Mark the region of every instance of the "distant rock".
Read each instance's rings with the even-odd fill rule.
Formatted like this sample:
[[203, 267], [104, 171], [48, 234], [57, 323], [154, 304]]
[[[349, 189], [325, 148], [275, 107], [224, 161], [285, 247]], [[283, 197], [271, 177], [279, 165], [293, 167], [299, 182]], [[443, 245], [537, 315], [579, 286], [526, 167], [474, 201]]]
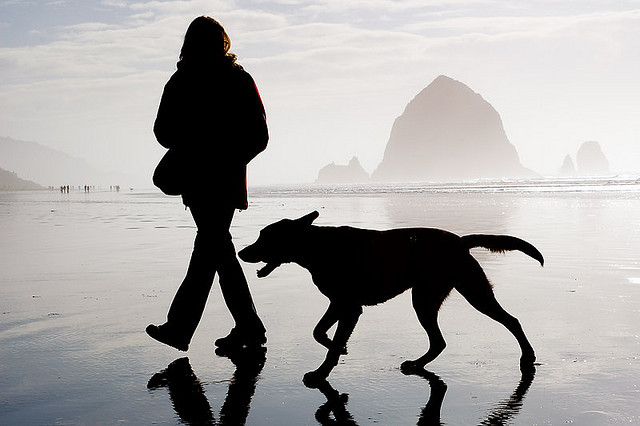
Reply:
[[577, 170], [580, 175], [587, 175], [591, 176], [596, 175], [606, 175], [610, 173], [609, 162], [602, 150], [599, 143], [596, 141], [587, 141], [582, 144], [578, 151], [576, 158]]
[[395, 120], [382, 162], [372, 175], [372, 179], [380, 181], [438, 181], [531, 176], [536, 175], [521, 165], [516, 149], [508, 140], [499, 114], [487, 101], [464, 84], [442, 74], [418, 94], [406, 107], [402, 115]]
[[362, 167], [357, 157], [354, 156], [347, 165], [337, 165], [332, 163], [322, 168], [319, 172], [316, 183], [323, 184], [357, 183], [367, 182], [369, 179], [369, 175]]
[[0, 190], [29, 190], [44, 189], [43, 187], [31, 181], [26, 180], [19, 178], [15, 172], [11, 172], [0, 168]]
[[574, 176], [577, 174], [575, 166], [573, 161], [570, 155], [566, 155], [562, 165], [558, 171], [558, 175], [563, 176]]

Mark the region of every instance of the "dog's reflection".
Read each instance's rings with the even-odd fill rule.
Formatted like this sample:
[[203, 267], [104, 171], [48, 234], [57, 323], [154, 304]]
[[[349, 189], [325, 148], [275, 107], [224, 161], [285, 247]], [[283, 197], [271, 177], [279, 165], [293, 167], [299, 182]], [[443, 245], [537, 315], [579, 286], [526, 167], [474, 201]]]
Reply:
[[184, 424], [223, 425], [244, 425], [250, 410], [250, 405], [255, 389], [259, 374], [263, 368], [266, 358], [266, 348], [261, 348], [265, 350], [251, 351], [242, 351], [235, 353], [225, 353], [215, 352], [220, 356], [228, 357], [235, 365], [236, 369], [230, 381], [226, 398], [220, 410], [220, 419], [216, 421], [202, 384], [194, 373], [189, 361], [188, 357], [178, 359], [169, 364], [167, 368], [153, 375], [146, 386], [150, 389], [156, 389], [167, 386], [169, 395], [176, 413]]
[[533, 370], [528, 373], [523, 373], [519, 384], [509, 398], [497, 404], [487, 418], [480, 424], [485, 425], [501, 425], [510, 424], [514, 417], [518, 414], [522, 407], [524, 398], [532, 383], [534, 378], [535, 370]]
[[[348, 393], [341, 394], [331, 386], [327, 380], [323, 379], [312, 387], [316, 388], [327, 398], [327, 402], [319, 407], [315, 414], [316, 419], [322, 426], [331, 425], [357, 425], [357, 424], [346, 407], [348, 400]], [[333, 417], [332, 419], [331, 413], [333, 413]]]
[[[358, 425], [346, 407], [348, 400], [348, 394], [341, 394], [331, 386], [327, 379], [308, 387], [316, 388], [326, 397], [327, 402], [318, 408], [315, 414], [316, 420], [322, 425]], [[524, 398], [534, 379], [535, 370], [524, 373], [518, 385], [509, 398], [496, 404], [484, 421], [480, 422], [481, 425], [503, 425], [511, 423], [522, 407]], [[432, 425], [443, 425], [441, 418], [441, 410], [447, 388], [446, 383], [437, 375], [424, 369], [420, 369], [407, 374], [416, 375], [427, 380], [430, 388], [430, 394], [427, 403], [421, 411], [417, 424], [421, 426]]]

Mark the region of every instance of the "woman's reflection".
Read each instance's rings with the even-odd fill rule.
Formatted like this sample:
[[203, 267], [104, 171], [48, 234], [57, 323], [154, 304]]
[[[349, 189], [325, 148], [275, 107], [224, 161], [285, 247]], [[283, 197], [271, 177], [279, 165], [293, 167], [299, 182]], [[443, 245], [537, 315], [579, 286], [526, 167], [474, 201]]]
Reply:
[[203, 386], [193, 371], [189, 361], [188, 357], [178, 359], [169, 364], [167, 368], [153, 375], [146, 386], [150, 389], [168, 388], [169, 395], [176, 413], [185, 424], [236, 425], [244, 425], [249, 413], [251, 400], [253, 396], [258, 378], [266, 359], [266, 347], [256, 351], [240, 351], [233, 353], [217, 353], [219, 355], [228, 357], [235, 365], [236, 369], [230, 381], [227, 395], [220, 411], [220, 420], [216, 422], [213, 411], [205, 394]]

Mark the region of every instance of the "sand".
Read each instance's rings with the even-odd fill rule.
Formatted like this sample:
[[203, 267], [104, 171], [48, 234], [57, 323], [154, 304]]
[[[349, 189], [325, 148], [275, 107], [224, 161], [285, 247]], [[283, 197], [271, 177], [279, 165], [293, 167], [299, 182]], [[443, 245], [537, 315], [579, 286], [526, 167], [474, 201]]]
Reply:
[[255, 277], [256, 265], [243, 264], [258, 310], [269, 332], [265, 366], [235, 366], [231, 359], [215, 355], [213, 341], [233, 327], [216, 283], [189, 351], [185, 354], [151, 340], [144, 332], [145, 325], [164, 321], [166, 310], [185, 271], [195, 230], [179, 199], [153, 191], [35, 192], [0, 192], [0, 424], [175, 424], [201, 421], [218, 424], [279, 425], [329, 425], [335, 418], [351, 424], [410, 425], [439, 419], [446, 424], [566, 424], [638, 423], [640, 414], [640, 186], [633, 181], [624, 183], [555, 184], [475, 185], [470, 187], [422, 186], [335, 189], [294, 187], [253, 188], [250, 209], [235, 216], [232, 230], [238, 250], [254, 240], [262, 226], [284, 217], [296, 217], [318, 209], [320, 225], [349, 225], [377, 229], [413, 226], [439, 227], [461, 234], [478, 232], [517, 235], [536, 245], [547, 259], [544, 268], [521, 253], [494, 254], [474, 249], [473, 253], [484, 268], [502, 305], [520, 320], [539, 358], [535, 376], [521, 381], [516, 341], [503, 327], [475, 311], [458, 293], [452, 294], [441, 310], [440, 324], [448, 346], [423, 377], [402, 375], [399, 363], [422, 355], [429, 343], [412, 310], [408, 292], [381, 306], [366, 308], [349, 345], [349, 352], [333, 372], [325, 389], [307, 389], [301, 380], [304, 373], [318, 366], [326, 352], [310, 335], [327, 304], [303, 268], [285, 264], [263, 280]]

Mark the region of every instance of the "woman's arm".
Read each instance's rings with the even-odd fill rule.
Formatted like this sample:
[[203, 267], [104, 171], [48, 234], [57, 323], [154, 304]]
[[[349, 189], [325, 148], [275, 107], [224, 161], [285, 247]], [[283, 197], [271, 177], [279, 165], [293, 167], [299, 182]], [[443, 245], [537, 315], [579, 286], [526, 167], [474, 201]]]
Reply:
[[185, 125], [184, 118], [184, 108], [181, 90], [180, 89], [179, 78], [174, 74], [165, 86], [163, 92], [154, 125], [153, 130], [157, 140], [164, 148], [174, 148], [180, 144], [180, 139]]
[[243, 163], [247, 164], [255, 157], [266, 148], [269, 138], [265, 110], [255, 82], [248, 73], [244, 73], [244, 77], [240, 95], [240, 100], [241, 112], [238, 117], [239, 121], [238, 126], [239, 133], [237, 143], [239, 156]]

